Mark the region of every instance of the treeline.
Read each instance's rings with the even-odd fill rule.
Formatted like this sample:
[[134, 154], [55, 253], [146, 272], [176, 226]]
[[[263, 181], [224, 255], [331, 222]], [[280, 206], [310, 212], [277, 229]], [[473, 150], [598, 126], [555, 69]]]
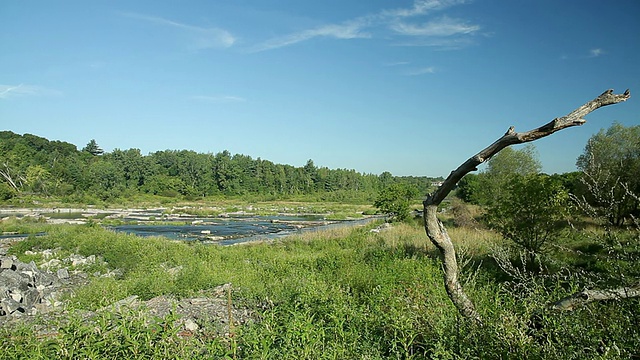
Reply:
[[1, 131], [0, 136], [0, 200], [7, 200], [22, 194], [57, 197], [74, 202], [109, 201], [141, 194], [147, 194], [191, 200], [212, 196], [257, 196], [269, 199], [309, 196], [323, 201], [372, 202], [380, 190], [394, 183], [405, 183], [417, 187], [423, 195], [430, 190], [433, 182], [443, 179], [424, 177], [395, 177], [387, 171], [379, 175], [358, 173], [354, 170], [317, 167], [311, 159], [302, 167], [274, 163], [270, 161], [239, 154], [232, 154], [227, 150], [214, 154], [205, 154], [187, 150], [166, 150], [144, 155], [137, 149], [102, 151], [93, 139], [80, 151], [75, 145], [61, 141], [52, 141], [30, 134], [19, 135], [9, 131]]

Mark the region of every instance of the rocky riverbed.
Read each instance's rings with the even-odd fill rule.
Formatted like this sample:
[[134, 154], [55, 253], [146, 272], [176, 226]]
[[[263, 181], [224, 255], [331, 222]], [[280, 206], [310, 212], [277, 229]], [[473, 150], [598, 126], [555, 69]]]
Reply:
[[[89, 274], [83, 270], [102, 260], [94, 256], [84, 257], [79, 255], [59, 256], [57, 251], [48, 249], [38, 253], [28, 253], [43, 259], [38, 265], [33, 261], [26, 264], [13, 255], [6, 255], [8, 243], [3, 241], [0, 245], [0, 327], [10, 327], [18, 324], [35, 323], [41, 328], [40, 333], [46, 335], [55, 334], [58, 330], [55, 324], [64, 323], [64, 319], [70, 315], [68, 308], [68, 300], [77, 288], [86, 285], [91, 277], [115, 277], [123, 275], [116, 269], [102, 273]], [[179, 333], [183, 336], [190, 336], [202, 331], [215, 332], [222, 337], [230, 332], [229, 324], [240, 325], [252, 320], [255, 316], [249, 309], [237, 307], [230, 300], [229, 296], [233, 289], [232, 284], [225, 284], [200, 293], [195, 297], [180, 299], [169, 296], [161, 296], [145, 301], [140, 300], [137, 296], [128, 297], [96, 311], [83, 311], [82, 318], [90, 322], [100, 312], [119, 312], [128, 310], [144, 312], [150, 319], [167, 317], [170, 313], [177, 317], [177, 324], [181, 329]], [[169, 272], [179, 272], [181, 267], [165, 269]]]

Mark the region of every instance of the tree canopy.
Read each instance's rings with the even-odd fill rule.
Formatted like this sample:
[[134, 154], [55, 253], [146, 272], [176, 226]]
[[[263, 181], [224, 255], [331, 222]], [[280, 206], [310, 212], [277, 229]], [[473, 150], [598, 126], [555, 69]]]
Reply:
[[100, 155], [102, 155], [104, 152], [98, 145], [95, 139], [91, 139], [89, 143], [84, 147], [82, 151], [85, 151], [95, 156]]
[[[579, 169], [584, 173], [583, 180], [586, 186], [590, 188], [585, 196], [590, 203], [606, 212], [610, 222], [615, 225], [622, 225], [631, 215], [640, 216], [640, 203], [636, 197], [630, 194], [640, 194], [640, 132], [640, 126], [627, 127], [615, 122], [610, 128], [601, 130], [590, 138], [585, 147], [583, 154], [578, 157], [576, 164]], [[614, 204], [605, 209], [604, 204]]]
[[529, 144], [519, 149], [515, 149], [508, 147], [504, 149], [489, 160], [485, 169], [479, 174], [468, 174], [459, 182], [457, 193], [459, 197], [468, 202], [483, 205], [490, 205], [497, 202], [504, 196], [509, 183], [513, 177], [518, 175], [523, 176], [538, 174], [541, 170], [541, 164], [538, 158], [537, 152], [533, 144]]
[[314, 199], [328, 201], [372, 203], [380, 190], [393, 183], [405, 183], [417, 187], [422, 195], [431, 189], [431, 183], [437, 179], [425, 177], [395, 177], [386, 171], [380, 175], [360, 173], [351, 169], [332, 169], [318, 166], [311, 160], [299, 167], [269, 161], [227, 151], [203, 154], [188, 150], [163, 150], [144, 155], [137, 149], [115, 149], [111, 152], [103, 152], [93, 139], [81, 152], [71, 143], [52, 141], [30, 134], [20, 135], [4, 130], [0, 134], [0, 200], [7, 200], [22, 193], [60, 197], [72, 201], [108, 201], [137, 194], [149, 194], [167, 197], [178, 197], [191, 200], [208, 196], [259, 196], [267, 198], [284, 198], [296, 196], [309, 196]]

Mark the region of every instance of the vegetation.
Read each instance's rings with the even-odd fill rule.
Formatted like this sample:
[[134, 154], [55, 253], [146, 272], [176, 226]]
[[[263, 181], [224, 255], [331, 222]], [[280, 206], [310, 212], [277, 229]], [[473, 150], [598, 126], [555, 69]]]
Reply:
[[[582, 154], [577, 161], [577, 167], [586, 174], [583, 182], [588, 189], [582, 193], [593, 204], [609, 214], [609, 222], [614, 225], [620, 225], [631, 220], [632, 215], [637, 218], [640, 214], [640, 202], [637, 197], [629, 196], [629, 192], [636, 194], [640, 194], [640, 147], [640, 126], [625, 127], [616, 123], [606, 130], [602, 130], [590, 138]], [[610, 207], [604, 209], [605, 205]]]
[[505, 190], [514, 175], [521, 175], [523, 176], [540, 173], [541, 169], [541, 164], [538, 158], [537, 152], [533, 144], [529, 144], [519, 150], [508, 147], [504, 149], [489, 160], [486, 169], [479, 174], [467, 174], [460, 182], [457, 191], [459, 197], [468, 202], [481, 205], [490, 205], [500, 203], [505, 193]]
[[[558, 240], [559, 249], [547, 264], [554, 264], [554, 268], [534, 276], [523, 270], [503, 270], [491, 257], [496, 248], [505, 245], [500, 236], [492, 232], [460, 227], [451, 228], [451, 234], [461, 251], [462, 279], [486, 322], [482, 327], [473, 326], [460, 318], [441, 285], [441, 273], [436, 251], [426, 240], [421, 226], [397, 223], [394, 227], [379, 233], [370, 232], [368, 227], [307, 234], [271, 245], [261, 244], [233, 247], [194, 245], [157, 238], [144, 239], [108, 231], [96, 226], [56, 226], [45, 236], [31, 238], [14, 246], [10, 251], [27, 261], [41, 261], [24, 251], [51, 248], [85, 255], [99, 254], [102, 260], [92, 272], [120, 268], [123, 276], [116, 278], [90, 277], [90, 284], [77, 290], [70, 300], [70, 319], [62, 321], [58, 333], [40, 336], [36, 326], [0, 330], [0, 358], [61, 359], [82, 358], [182, 359], [193, 358], [263, 358], [268, 359], [385, 358], [481, 358], [488, 359], [511, 358], [537, 359], [626, 358], [636, 355], [640, 338], [640, 302], [636, 300], [591, 303], [572, 312], [560, 312], [549, 309], [550, 304], [596, 281], [605, 281], [623, 266], [638, 273], [638, 232], [618, 230], [614, 232], [619, 240], [634, 246], [625, 249], [636, 251], [635, 258], [616, 258], [615, 265], [609, 257], [610, 247], [599, 246], [605, 233], [597, 237], [568, 236]], [[257, 321], [235, 329], [233, 337], [218, 336], [206, 331], [190, 337], [178, 336], [179, 329], [171, 315], [163, 319], [150, 319], [140, 312], [102, 313], [89, 324], [80, 320], [81, 310], [101, 308], [134, 294], [146, 299], [163, 294], [188, 296], [224, 283], [233, 283], [235, 306], [247, 306], [258, 314]], [[165, 270], [179, 265], [184, 266], [176, 277]]]
[[[637, 219], [638, 199], [633, 180], [611, 162], [633, 170], [640, 154], [626, 148], [635, 130], [617, 126], [592, 138], [578, 164], [584, 172], [549, 176], [539, 173], [540, 167], [533, 147], [498, 153], [483, 173], [463, 178], [458, 193], [462, 200], [450, 199], [448, 210], [439, 214], [455, 244], [460, 281], [483, 322], [479, 324], [460, 315], [442, 285], [442, 267], [438, 252], [425, 236], [423, 226], [415, 221], [396, 222], [390, 229], [371, 231], [372, 226], [295, 236], [270, 245], [260, 244], [232, 247], [221, 247], [112, 233], [94, 224], [54, 226], [26, 220], [0, 221], [0, 231], [47, 232], [18, 243], [9, 250], [25, 261], [43, 261], [28, 250], [49, 249], [100, 257], [89, 275], [89, 284], [79, 289], [68, 299], [70, 318], [58, 320], [59, 331], [43, 337], [37, 325], [0, 329], [0, 358], [137, 358], [141, 359], [234, 358], [293, 359], [356, 358], [449, 359], [466, 358], [499, 359], [623, 359], [640, 357], [640, 299], [623, 295], [611, 296], [606, 301], [582, 301], [568, 308], [557, 305], [585, 289], [640, 289], [640, 224]], [[235, 328], [228, 336], [220, 336], [206, 328], [195, 336], [183, 337], [173, 315], [153, 319], [139, 311], [103, 313], [87, 324], [79, 318], [83, 311], [98, 309], [134, 294], [145, 300], [160, 295], [191, 296], [225, 283], [233, 284], [233, 304], [249, 308], [256, 314], [256, 321]], [[384, 212], [403, 214], [423, 179], [397, 178], [387, 173], [371, 177], [377, 206]], [[86, 152], [77, 155], [96, 169], [86, 172], [92, 179], [123, 193], [144, 194], [155, 185], [143, 175], [143, 181], [98, 176], [108, 172], [134, 174], [109, 160], [113, 154], [93, 155]], [[4, 191], [10, 198], [52, 188], [49, 175], [35, 164], [18, 173], [9, 161], [2, 170]], [[356, 199], [358, 192], [348, 188], [318, 190], [321, 171], [310, 160], [299, 172], [309, 174], [310, 193], [300, 190], [297, 195]], [[188, 198], [177, 190], [185, 187], [188, 168], [154, 175], [163, 189], [176, 184], [177, 197]], [[222, 192], [213, 169], [210, 174], [218, 194], [263, 196], [276, 193]], [[591, 167], [600, 156], [589, 155], [600, 150], [604, 142], [608, 161]], [[95, 275], [118, 268], [119, 277], [103, 278]], [[157, 161], [155, 153], [141, 159]], [[599, 182], [616, 176], [617, 182]], [[166, 271], [181, 266], [179, 273]], [[219, 156], [195, 154], [203, 158]]]
[[131, 199], [135, 202], [152, 199], [163, 201], [199, 201], [206, 198], [235, 197], [264, 200], [287, 199], [301, 197], [314, 201], [371, 204], [380, 190], [393, 183], [402, 183], [416, 186], [422, 194], [428, 192], [434, 179], [423, 177], [395, 177], [387, 172], [379, 175], [359, 173], [353, 170], [318, 167], [310, 160], [302, 167], [277, 164], [267, 160], [223, 151], [216, 154], [202, 154], [185, 150], [178, 151], [172, 150], [158, 151], [145, 156], [138, 149], [120, 150], [104, 153], [94, 139], [80, 152], [75, 145], [59, 141], [52, 141], [30, 134], [19, 135], [9, 131], [0, 131], [0, 201], [7, 203], [23, 203], [30, 197], [37, 197], [39, 201], [49, 198], [59, 199], [65, 203], [76, 203], [97, 205], [107, 203], [115, 204]]
[[528, 252], [537, 254], [551, 242], [555, 241], [559, 236], [562, 229], [566, 227], [568, 216], [568, 207], [569, 195], [562, 185], [554, 178], [545, 175], [533, 174], [525, 176], [514, 174], [506, 186], [501, 201], [492, 205], [488, 208], [487, 221], [489, 226], [501, 233], [504, 238], [512, 241]]
[[378, 208], [383, 213], [391, 215], [395, 221], [404, 221], [408, 219], [410, 215], [410, 206], [420, 194], [415, 186], [404, 184], [392, 184], [381, 191], [374, 203], [374, 206]]

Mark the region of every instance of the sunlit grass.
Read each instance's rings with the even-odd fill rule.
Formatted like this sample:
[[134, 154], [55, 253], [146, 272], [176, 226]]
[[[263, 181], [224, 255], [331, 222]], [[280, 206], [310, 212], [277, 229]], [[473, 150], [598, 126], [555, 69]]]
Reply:
[[[620, 358], [633, 353], [640, 338], [637, 326], [638, 301], [594, 304], [581, 311], [555, 314], [547, 310], [549, 303], [566, 295], [580, 286], [580, 276], [570, 272], [534, 278], [527, 282], [504, 281], [487, 262], [494, 245], [503, 241], [494, 233], [480, 229], [449, 226], [448, 232], [457, 248], [473, 259], [469, 267], [462, 269], [461, 278], [466, 290], [485, 320], [483, 328], [472, 327], [459, 317], [444, 289], [439, 256], [420, 223], [396, 224], [372, 233], [379, 223], [353, 228], [338, 228], [325, 231], [306, 232], [272, 242], [225, 247], [173, 241], [161, 238], [142, 238], [106, 230], [96, 226], [55, 226], [46, 236], [29, 239], [11, 250], [26, 261], [25, 250], [58, 248], [65, 253], [99, 256], [109, 269], [121, 269], [121, 276], [110, 278], [91, 277], [89, 285], [79, 288], [69, 300], [71, 313], [101, 308], [131, 295], [146, 299], [165, 294], [186, 297], [222, 284], [232, 283], [235, 306], [247, 306], [257, 314], [256, 322], [239, 328], [233, 339], [204, 333], [184, 341], [176, 339], [174, 326], [154, 327], [134, 313], [92, 324], [72, 320], [57, 337], [41, 340], [30, 330], [0, 331], [0, 360], [6, 353], [26, 358], [55, 358], [61, 351], [82, 344], [77, 354], [95, 353], [97, 358], [108, 357], [108, 348], [116, 349], [130, 358], [229, 358], [234, 354], [239, 358], [285, 359], [416, 358], [566, 358], [568, 354], [577, 354], [574, 358]], [[133, 342], [126, 348], [119, 343], [125, 337]], [[619, 352], [602, 355], [615, 344]], [[107, 331], [101, 341], [95, 334]], [[532, 328], [532, 318], [540, 328]], [[167, 271], [180, 266], [177, 272]]]

